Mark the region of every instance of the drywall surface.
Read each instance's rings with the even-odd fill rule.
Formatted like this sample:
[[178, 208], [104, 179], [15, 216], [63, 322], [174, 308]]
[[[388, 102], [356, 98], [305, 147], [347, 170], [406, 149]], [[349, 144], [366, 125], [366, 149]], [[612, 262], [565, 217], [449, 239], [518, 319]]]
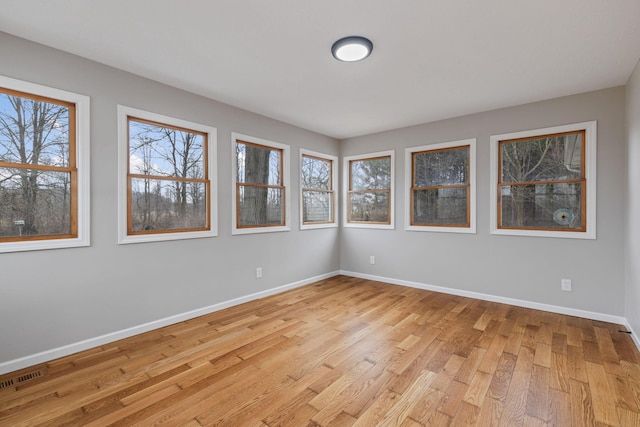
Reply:
[[627, 137], [627, 176], [628, 190], [627, 194], [626, 269], [626, 318], [637, 338], [640, 333], [640, 208], [640, 155], [640, 65], [637, 65], [627, 85], [626, 99]]
[[[56, 348], [99, 336], [339, 270], [339, 228], [299, 231], [299, 147], [337, 156], [339, 149], [337, 140], [294, 127], [59, 51], [0, 33], [0, 75], [91, 96], [91, 247], [0, 254], [0, 363]], [[219, 237], [178, 241], [117, 245], [117, 104], [217, 127], [219, 228]], [[231, 219], [232, 131], [290, 145], [291, 149], [291, 232], [231, 236]], [[255, 279], [256, 267], [263, 267], [263, 279]], [[185, 63], [185, 79], [190, 71]]]
[[[617, 316], [624, 316], [624, 255], [626, 176], [624, 117], [625, 88], [619, 87], [498, 110], [345, 140], [341, 144], [341, 155], [346, 156], [395, 149], [395, 230], [344, 228], [341, 236], [341, 270], [527, 301]], [[490, 136], [507, 133], [597, 120], [597, 240], [490, 235]], [[405, 175], [404, 148], [460, 140], [477, 137], [477, 234], [468, 234], [410, 231], [404, 230], [405, 196]], [[573, 292], [561, 292], [561, 279], [572, 279]], [[368, 262], [372, 254], [376, 261], [374, 266]]]

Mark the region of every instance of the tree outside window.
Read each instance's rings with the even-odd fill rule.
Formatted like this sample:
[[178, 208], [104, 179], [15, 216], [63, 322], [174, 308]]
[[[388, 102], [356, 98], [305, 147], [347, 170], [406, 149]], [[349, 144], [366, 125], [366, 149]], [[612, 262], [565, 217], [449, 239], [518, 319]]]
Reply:
[[243, 141], [236, 141], [236, 158], [237, 162], [236, 175], [237, 200], [239, 208], [237, 212], [237, 223], [239, 227], [283, 226], [285, 222], [283, 196], [285, 190], [282, 180], [282, 150]]
[[432, 144], [405, 149], [405, 222], [405, 229], [414, 231], [464, 233], [476, 233], [476, 167], [476, 138], [462, 140]]
[[234, 190], [233, 207], [233, 223], [232, 234], [242, 234], [283, 231], [289, 231], [289, 196], [287, 191], [289, 183], [288, 167], [289, 163], [289, 146], [250, 136], [232, 133], [234, 162], [233, 179]]
[[6, 89], [0, 89], [0, 241], [23, 241], [44, 239], [77, 237], [78, 233], [76, 146], [75, 123], [76, 117], [75, 104]]
[[209, 185], [206, 156], [207, 150], [207, 134], [138, 118], [128, 117], [129, 139], [129, 217], [128, 234], [197, 230], [206, 230], [210, 228], [208, 207]]
[[347, 173], [346, 216], [346, 226], [363, 225], [384, 228], [393, 228], [392, 211], [393, 202], [391, 191], [393, 183], [392, 151], [360, 156], [353, 156], [345, 158], [345, 168]]
[[302, 216], [303, 224], [307, 225], [312, 224], [325, 224], [334, 222], [333, 160], [306, 154], [301, 155], [301, 176], [302, 198]]
[[596, 222], [596, 121], [493, 136], [491, 138], [492, 164], [492, 186], [491, 234], [509, 234], [513, 235], [594, 239]]
[[500, 141], [499, 204], [499, 228], [524, 228], [545, 230], [584, 231], [586, 226], [586, 218], [584, 210], [586, 180], [585, 176], [584, 157], [585, 130], [567, 133], [548, 135], [518, 140], [508, 140]]
[[119, 105], [118, 110], [119, 152], [119, 211], [118, 231], [120, 244], [212, 237], [217, 236], [216, 171], [216, 129], [209, 126]]
[[470, 223], [470, 181], [469, 176], [470, 146], [438, 149], [421, 151], [412, 153], [411, 221], [411, 225], [430, 226], [446, 226], [469, 227]]

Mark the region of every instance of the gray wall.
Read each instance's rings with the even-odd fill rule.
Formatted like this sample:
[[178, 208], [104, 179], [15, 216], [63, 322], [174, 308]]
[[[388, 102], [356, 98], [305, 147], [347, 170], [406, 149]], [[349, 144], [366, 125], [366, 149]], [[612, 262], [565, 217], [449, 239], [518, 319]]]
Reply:
[[[298, 185], [299, 147], [337, 155], [339, 146], [336, 140], [297, 128], [43, 46], [0, 33], [0, 74], [90, 96], [91, 104], [91, 247], [83, 248], [0, 254], [0, 363], [214, 304], [339, 270], [339, 229], [299, 230]], [[169, 242], [117, 245], [117, 103], [216, 127], [218, 131], [219, 237]], [[291, 232], [231, 236], [231, 135], [233, 131], [291, 145]], [[263, 279], [255, 280], [255, 269], [263, 266]]]
[[[627, 256], [626, 314], [637, 332], [640, 328], [640, 269], [636, 261], [640, 253], [640, 228], [631, 221], [640, 215], [639, 177], [634, 164], [627, 178], [625, 153], [628, 148], [630, 165], [640, 157], [640, 73], [637, 69], [627, 89], [628, 140], [625, 147], [625, 88], [615, 88], [432, 123], [342, 141], [338, 141], [36, 44], [0, 33], [0, 74], [91, 96], [91, 247], [84, 248], [0, 254], [0, 363], [316, 276], [343, 270], [621, 316], [625, 315], [625, 247]], [[120, 104], [218, 127], [219, 238], [117, 246], [117, 167], [116, 104]], [[489, 135], [585, 121], [598, 120], [598, 240], [559, 239], [489, 235]], [[298, 230], [298, 147], [338, 155], [350, 155], [396, 149], [396, 230], [346, 229]], [[477, 235], [404, 231], [404, 147], [477, 137]], [[231, 131], [291, 145], [292, 204], [290, 232], [231, 236]], [[560, 278], [573, 279], [573, 293], [560, 292]], [[263, 267], [264, 279], [254, 279], [257, 266]], [[368, 265], [369, 255], [376, 255], [376, 265]], [[625, 245], [626, 227], [631, 231]], [[627, 193], [630, 203], [625, 215]]]
[[[625, 310], [624, 258], [626, 178], [624, 118], [625, 88], [619, 87], [467, 116], [345, 140], [341, 145], [341, 155], [346, 156], [395, 148], [395, 200], [396, 230], [344, 229], [341, 235], [341, 266], [343, 270], [413, 282], [530, 301], [623, 317]], [[597, 180], [597, 240], [489, 235], [489, 201], [490, 135], [582, 122], [597, 119], [598, 133]], [[404, 148], [463, 139], [477, 138], [477, 234], [463, 234], [404, 231], [405, 183]], [[560, 282], [562, 278], [573, 279], [573, 292], [561, 292]], [[376, 265], [369, 265], [369, 255], [376, 255]]]
[[626, 114], [627, 122], [627, 167], [628, 173], [627, 178], [628, 186], [627, 201], [628, 205], [627, 214], [626, 266], [627, 279], [626, 298], [626, 317], [637, 338], [640, 331], [640, 206], [640, 154], [640, 64], [638, 64], [627, 85], [627, 94], [626, 98], [627, 106]]

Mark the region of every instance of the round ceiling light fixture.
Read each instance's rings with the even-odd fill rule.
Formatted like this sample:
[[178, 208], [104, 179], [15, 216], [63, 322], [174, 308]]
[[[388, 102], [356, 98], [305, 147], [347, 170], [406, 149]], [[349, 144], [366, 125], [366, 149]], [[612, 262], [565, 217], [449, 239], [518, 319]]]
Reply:
[[369, 56], [372, 52], [373, 46], [372, 42], [367, 38], [359, 36], [348, 36], [350, 37], [345, 37], [338, 40], [332, 45], [331, 50], [333, 56], [338, 60], [346, 62], [354, 62], [362, 60]]

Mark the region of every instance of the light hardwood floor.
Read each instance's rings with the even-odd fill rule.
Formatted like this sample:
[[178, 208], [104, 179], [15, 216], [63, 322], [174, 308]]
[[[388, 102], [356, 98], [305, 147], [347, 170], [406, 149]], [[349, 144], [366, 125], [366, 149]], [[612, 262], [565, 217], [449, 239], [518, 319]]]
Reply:
[[[423, 425], [532, 426], [640, 426], [640, 355], [623, 326], [364, 280], [341, 276], [228, 309], [0, 377], [0, 426], [68, 425], [97, 426], [113, 425], [246, 426], [419, 426]], [[20, 382], [18, 376], [39, 370], [40, 376]]]

